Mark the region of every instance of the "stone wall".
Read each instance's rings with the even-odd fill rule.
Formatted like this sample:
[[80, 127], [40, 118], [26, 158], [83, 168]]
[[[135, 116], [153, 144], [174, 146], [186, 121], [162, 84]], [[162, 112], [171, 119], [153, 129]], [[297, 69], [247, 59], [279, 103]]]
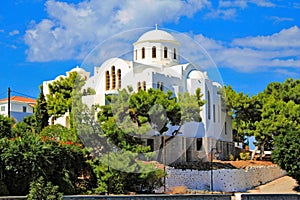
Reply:
[[[242, 192], [252, 188], [259, 185], [269, 182], [286, 174], [285, 172], [278, 167], [274, 166], [262, 166], [258, 167], [251, 167], [245, 170], [243, 169], [227, 169], [213, 170], [213, 191], [232, 192]], [[209, 190], [211, 186], [211, 171], [185, 170], [176, 169], [172, 168], [167, 168], [167, 172], [166, 185], [167, 190], [175, 186], [185, 186], [189, 189], [198, 190]]]

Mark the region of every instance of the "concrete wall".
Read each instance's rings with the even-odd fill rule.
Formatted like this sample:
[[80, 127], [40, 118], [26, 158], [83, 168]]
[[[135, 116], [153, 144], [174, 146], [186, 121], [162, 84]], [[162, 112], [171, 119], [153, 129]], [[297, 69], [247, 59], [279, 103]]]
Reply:
[[[234, 192], [240, 192], [245, 191], [254, 187], [268, 182], [285, 175], [286, 172], [275, 166], [271, 166], [265, 167], [251, 167], [246, 170], [242, 169], [229, 169], [213, 170], [213, 191]], [[166, 186], [168, 190], [175, 186], [185, 186], [189, 189], [198, 190], [209, 190], [211, 186], [211, 171], [184, 170], [176, 169], [172, 168], [168, 168], [167, 171]]]

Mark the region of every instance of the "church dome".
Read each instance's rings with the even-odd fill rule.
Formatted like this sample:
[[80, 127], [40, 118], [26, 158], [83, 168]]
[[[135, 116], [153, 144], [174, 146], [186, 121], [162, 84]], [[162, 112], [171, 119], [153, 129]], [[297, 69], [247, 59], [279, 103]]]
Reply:
[[73, 68], [70, 72], [76, 72], [80, 74], [80, 73], [84, 73], [87, 72], [83, 69], [77, 66], [78, 67]]
[[169, 33], [165, 31], [159, 30], [155, 29], [157, 30], [152, 30], [145, 33], [138, 39], [136, 43], [138, 43], [148, 41], [172, 41], [177, 43], [177, 40]]

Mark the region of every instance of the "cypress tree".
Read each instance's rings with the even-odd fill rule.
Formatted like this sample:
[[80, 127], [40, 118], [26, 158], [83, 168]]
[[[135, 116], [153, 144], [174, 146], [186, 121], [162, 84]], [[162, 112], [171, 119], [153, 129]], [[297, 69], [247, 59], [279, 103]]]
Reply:
[[37, 133], [41, 132], [44, 127], [48, 126], [49, 114], [48, 116], [47, 103], [45, 97], [43, 93], [43, 85], [41, 85], [40, 88], [40, 92], [39, 96], [37, 100], [37, 104], [35, 108], [34, 117], [36, 121], [36, 131]]

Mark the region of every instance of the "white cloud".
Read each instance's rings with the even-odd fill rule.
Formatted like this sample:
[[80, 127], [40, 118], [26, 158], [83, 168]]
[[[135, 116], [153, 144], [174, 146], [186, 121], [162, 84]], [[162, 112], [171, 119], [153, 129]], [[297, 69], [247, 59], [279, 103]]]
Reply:
[[233, 7], [240, 8], [244, 9], [244, 8], [248, 7], [248, 4], [251, 3], [256, 5], [260, 7], [275, 7], [276, 5], [270, 1], [266, 0], [219, 0], [219, 7]]
[[284, 17], [272, 16], [268, 18], [271, 20], [273, 20], [273, 23], [276, 24], [287, 21], [294, 21], [294, 19], [292, 18]]
[[10, 34], [8, 35], [13, 36], [18, 35], [20, 33], [19, 30], [14, 30], [8, 33]]
[[232, 19], [236, 17], [236, 10], [235, 8], [231, 8], [229, 9], [220, 9], [214, 10], [207, 14], [206, 17], [207, 18], [217, 18], [226, 19], [224, 20]]
[[267, 0], [219, 0], [217, 8], [212, 8], [210, 12], [207, 15], [206, 13], [206, 18], [220, 18], [226, 20], [231, 19], [235, 19], [235, 18], [237, 15], [237, 11], [241, 9], [245, 9], [250, 5], [248, 4], [253, 4], [260, 7], [273, 7], [277, 6], [273, 3]]
[[296, 26], [294, 26], [288, 29], [284, 29], [279, 32], [269, 36], [264, 36], [248, 37], [240, 39], [235, 39], [232, 43], [233, 45], [240, 46], [256, 48], [263, 49], [275, 49], [279, 50], [283, 48], [283, 49], [298, 48], [300, 47], [300, 29]]
[[285, 69], [277, 69], [275, 70], [274, 71], [274, 72], [281, 75], [282, 76], [295, 77], [299, 76], [299, 74], [295, 72], [290, 71]]
[[296, 26], [286, 29], [284, 29], [279, 32], [272, 35], [266, 36], [247, 37], [243, 38], [235, 39], [231, 42], [226, 44], [203, 36], [204, 35], [197, 35], [193, 37], [207, 50], [219, 67], [224, 67], [233, 68], [237, 70], [246, 72], [251, 71], [260, 70], [273, 67], [280, 68], [291, 67], [296, 68], [300, 68], [300, 29]]
[[249, 2], [258, 5], [256, 6], [265, 7], [276, 7], [276, 5], [270, 1], [266, 0], [249, 0]]
[[231, 7], [246, 8], [248, 6], [247, 3], [247, 1], [243, 0], [236, 0], [232, 1], [228, 0], [220, 0], [219, 3], [219, 7]]
[[196, 12], [210, 5], [209, 0], [189, 0], [185, 1], [175, 0], [166, 0], [162, 1], [156, 0], [149, 0], [141, 1], [137, 0], [127, 1], [113, 0], [109, 1], [87, 0], [77, 4], [69, 4], [65, 2], [60, 2], [53, 0], [48, 0], [45, 5], [50, 18], [44, 19], [38, 23], [32, 23], [30, 28], [26, 31], [25, 38], [25, 42], [29, 47], [27, 51], [28, 60], [33, 61], [46, 61], [55, 60], [78, 59], [82, 59], [95, 45], [109, 37], [124, 30], [139, 27], [152, 26], [156, 23], [161, 24], [168, 22], [173, 22], [184, 16], [191, 17]]
[[[154, 23], [162, 24], [179, 20], [182, 16], [190, 17], [200, 10], [213, 7], [208, 0], [190, 0], [184, 1], [166, 0], [162, 1], [154, 0], [148, 0], [140, 1], [136, 0], [126, 1], [113, 0], [109, 1], [87, 0], [77, 4], [71, 4], [64, 2], [60, 2], [53, 0], [48, 0], [45, 5], [49, 17], [39, 22], [32, 22], [25, 35], [25, 41], [28, 46], [27, 55], [29, 61], [42, 61], [77, 59], [82, 59], [98, 44], [113, 35], [129, 29], [148, 26], [154, 27]], [[300, 67], [300, 32], [299, 27], [295, 26], [270, 35], [239, 38], [233, 40], [227, 43], [208, 38], [201, 34], [197, 35], [192, 35], [192, 38], [204, 47], [218, 66], [223, 67], [234, 68], [240, 71], [250, 71], [273, 67], [281, 68], [288, 67]], [[237, 8], [245, 8], [250, 3], [260, 6], [273, 6], [272, 2], [266, 1], [221, 1], [218, 9], [211, 13], [211, 17], [216, 17], [231, 18], [235, 16]], [[209, 63], [209, 58], [203, 62], [198, 60], [204, 57], [205, 51], [201, 52], [203, 56], [198, 56], [197, 52], [192, 52], [193, 48], [186, 48], [183, 52], [190, 53], [193, 61], [206, 65]], [[120, 51], [116, 45], [106, 45], [112, 52], [99, 52], [105, 55], [112, 55], [115, 53], [129, 53]], [[132, 45], [127, 41], [118, 40], [118, 44], [125, 46]], [[92, 58], [98, 61], [99, 54], [94, 54]], [[136, 35], [132, 35], [132, 38], [136, 39]]]

